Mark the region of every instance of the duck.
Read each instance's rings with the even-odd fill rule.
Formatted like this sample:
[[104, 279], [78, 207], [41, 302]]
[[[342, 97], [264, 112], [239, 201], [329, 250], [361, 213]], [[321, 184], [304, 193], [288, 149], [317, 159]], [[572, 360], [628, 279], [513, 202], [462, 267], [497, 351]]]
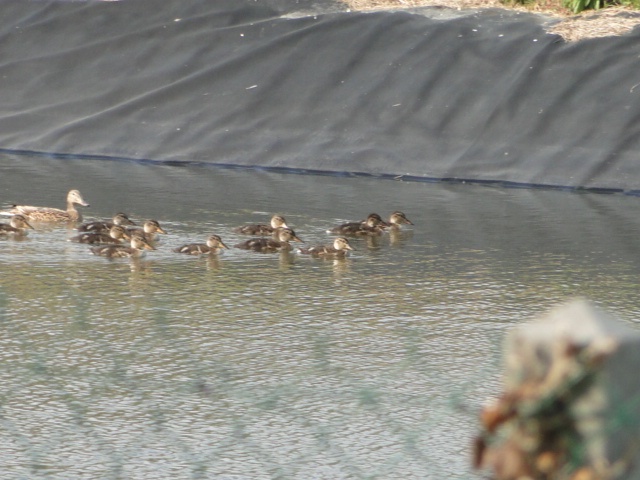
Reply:
[[99, 247], [95, 247], [90, 249], [94, 255], [109, 258], [130, 258], [132, 257], [137, 258], [144, 255], [144, 249], [156, 250], [153, 246], [149, 244], [143, 236], [139, 235], [133, 235], [130, 240], [130, 246], [120, 245], [108, 245]]
[[351, 222], [340, 225], [329, 230], [327, 230], [327, 233], [353, 237], [372, 236], [380, 236], [384, 227], [389, 226], [389, 224], [383, 220], [379, 214], [375, 213], [371, 213], [364, 221], [358, 222]]
[[314, 246], [307, 249], [298, 249], [298, 253], [311, 255], [315, 257], [330, 258], [343, 257], [347, 255], [348, 251], [353, 251], [355, 250], [350, 244], [347, 238], [343, 237], [337, 237], [331, 245], [326, 245]]
[[279, 228], [289, 228], [284, 217], [281, 215], [276, 214], [271, 217], [270, 225], [262, 224], [254, 224], [241, 226], [233, 230], [233, 232], [245, 235], [249, 235], [266, 236], [271, 235]]
[[67, 209], [63, 210], [49, 207], [41, 207], [21, 205], [13, 205], [12, 209], [0, 212], [3, 215], [14, 215], [19, 214], [24, 216], [27, 220], [35, 222], [54, 222], [59, 223], [78, 222], [82, 222], [82, 215], [75, 207], [76, 204], [86, 207], [91, 206], [83, 198], [78, 190], [70, 190], [67, 195]]
[[132, 221], [130, 220], [127, 214], [119, 212], [109, 221], [96, 221], [85, 223], [77, 227], [78, 232], [108, 233], [114, 225], [120, 226], [127, 225], [137, 225]]
[[0, 223], [0, 236], [7, 236], [11, 235], [16, 236], [22, 236], [27, 235], [27, 229], [33, 229], [33, 227], [28, 223], [26, 219], [23, 215], [18, 214], [12, 216], [8, 223]]
[[157, 220], [148, 220], [143, 223], [142, 229], [138, 228], [131, 228], [127, 229], [127, 233], [130, 237], [136, 235], [141, 236], [148, 242], [154, 242], [157, 236], [156, 233], [166, 234], [167, 232], [162, 228]]
[[389, 226], [396, 229], [400, 227], [401, 224], [405, 224], [414, 225], [406, 216], [403, 212], [399, 211], [394, 211], [391, 215], [388, 222]]
[[294, 241], [303, 242], [291, 228], [279, 228], [274, 231], [272, 238], [254, 238], [233, 246], [236, 248], [247, 250], [251, 250], [264, 253], [271, 253], [279, 251], [290, 251], [292, 248], [289, 242]]
[[108, 233], [98, 232], [86, 232], [68, 239], [69, 241], [78, 243], [89, 244], [118, 244], [122, 243], [123, 239], [130, 239], [130, 237], [127, 233], [124, 226], [118, 225], [114, 225], [109, 229]]
[[207, 238], [206, 244], [198, 243], [190, 244], [186, 244], [180, 247], [173, 249], [174, 252], [192, 255], [211, 254], [217, 254], [221, 252], [221, 249], [229, 249], [223, 242], [220, 236], [216, 235], [212, 235]]

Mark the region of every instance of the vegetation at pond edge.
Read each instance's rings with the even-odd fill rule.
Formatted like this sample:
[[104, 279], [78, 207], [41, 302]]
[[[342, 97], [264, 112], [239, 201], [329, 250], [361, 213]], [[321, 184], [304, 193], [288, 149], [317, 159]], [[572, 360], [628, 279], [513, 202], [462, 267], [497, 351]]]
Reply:
[[545, 1], [539, 2], [539, 0], [500, 0], [506, 5], [521, 4], [526, 6], [535, 5], [542, 2], [547, 9], [558, 11], [565, 8], [574, 13], [579, 13], [585, 10], [591, 9], [596, 10], [603, 8], [621, 6], [636, 9], [640, 9], [640, 0], [561, 0]]
[[622, 35], [630, 32], [640, 24], [640, 0], [339, 0], [352, 10], [359, 11], [410, 9], [421, 7], [441, 7], [459, 10], [472, 9], [501, 8], [541, 14], [549, 20], [544, 28], [547, 33], [559, 35], [566, 41], [570, 42], [593, 38]]

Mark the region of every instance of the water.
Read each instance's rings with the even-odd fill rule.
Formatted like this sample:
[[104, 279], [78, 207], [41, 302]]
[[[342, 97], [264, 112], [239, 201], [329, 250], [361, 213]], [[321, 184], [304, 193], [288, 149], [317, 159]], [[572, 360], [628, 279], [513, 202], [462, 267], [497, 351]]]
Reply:
[[[501, 340], [505, 332], [570, 297], [582, 295], [634, 326], [640, 316], [637, 197], [403, 182], [373, 178], [297, 175], [196, 166], [177, 167], [94, 160], [63, 160], [6, 156], [0, 158], [0, 201], [63, 207], [67, 189], [78, 188], [92, 207], [83, 209], [86, 218], [107, 218], [122, 210], [138, 221], [155, 217], [168, 232], [157, 248], [140, 261], [108, 260], [90, 255], [87, 246], [66, 242], [76, 232], [62, 228], [38, 228], [24, 241], [0, 239], [0, 451], [2, 478], [105, 479], [365, 479], [479, 478], [469, 467], [469, 448], [481, 404], [499, 390]], [[387, 217], [394, 210], [403, 210], [415, 225], [375, 243], [355, 239], [356, 253], [341, 261], [311, 259], [296, 255], [258, 254], [233, 248], [216, 258], [194, 258], [173, 253], [171, 248], [218, 233], [229, 246], [245, 239], [231, 232], [235, 226], [266, 221], [272, 213], [282, 213], [307, 245], [329, 242], [326, 228], [377, 212]]]

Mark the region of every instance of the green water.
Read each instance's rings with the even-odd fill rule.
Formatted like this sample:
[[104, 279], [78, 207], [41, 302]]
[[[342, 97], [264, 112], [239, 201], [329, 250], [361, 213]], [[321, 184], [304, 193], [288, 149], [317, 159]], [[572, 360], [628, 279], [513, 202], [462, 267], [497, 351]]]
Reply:
[[[74, 230], [39, 227], [23, 241], [0, 239], [0, 450], [3, 478], [106, 479], [409, 479], [478, 478], [469, 467], [469, 448], [481, 404], [499, 390], [501, 340], [505, 332], [570, 297], [582, 294], [631, 325], [640, 318], [638, 197], [400, 182], [380, 179], [294, 175], [196, 166], [174, 167], [100, 161], [78, 161], [6, 156], [0, 158], [0, 201], [63, 207], [66, 191], [77, 187], [92, 206], [82, 210], [86, 217], [107, 218], [122, 210], [138, 221], [155, 217], [168, 233], [144, 259], [111, 261], [91, 255], [87, 246], [68, 242]], [[252, 253], [233, 248], [216, 258], [193, 258], [173, 253], [171, 248], [218, 233], [229, 246], [243, 239], [231, 231], [239, 225], [266, 221], [272, 213], [282, 213], [308, 246], [331, 241], [326, 228], [376, 212], [387, 217], [393, 210], [403, 210], [415, 225], [373, 243], [355, 239], [355, 252], [345, 260], [321, 260], [292, 255]]]

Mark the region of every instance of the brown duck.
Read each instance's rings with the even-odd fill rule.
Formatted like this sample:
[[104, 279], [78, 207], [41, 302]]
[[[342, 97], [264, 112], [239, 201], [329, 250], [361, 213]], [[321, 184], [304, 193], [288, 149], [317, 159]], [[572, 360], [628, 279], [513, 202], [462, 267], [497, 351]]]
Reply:
[[281, 251], [289, 251], [293, 249], [289, 242], [294, 241], [302, 242], [291, 228], [278, 228], [273, 234], [273, 238], [257, 238], [251, 239], [236, 245], [234, 247], [246, 250], [250, 250], [265, 253], [271, 253]]
[[223, 242], [220, 236], [216, 235], [212, 235], [207, 238], [206, 244], [199, 243], [187, 244], [177, 248], [173, 249], [174, 252], [191, 255], [214, 254], [220, 253], [222, 249], [229, 249]]
[[63, 210], [49, 207], [42, 207], [22, 205], [15, 205], [9, 210], [4, 211], [0, 213], [4, 215], [14, 215], [19, 214], [24, 216], [28, 221], [39, 222], [54, 222], [58, 223], [69, 222], [80, 222], [82, 219], [82, 214], [75, 208], [75, 204], [88, 207], [89, 205], [83, 198], [78, 190], [70, 190], [67, 195], [67, 209]]
[[157, 236], [156, 233], [166, 234], [167, 232], [162, 228], [157, 220], [148, 220], [144, 222], [142, 229], [138, 228], [133, 228], [127, 229], [127, 234], [131, 236], [141, 236], [148, 242], [154, 242]]
[[339, 235], [355, 237], [374, 236], [380, 236], [385, 226], [390, 225], [382, 219], [378, 213], [372, 213], [363, 221], [346, 223], [333, 228], [326, 232]]
[[86, 232], [76, 236], [69, 238], [69, 241], [78, 243], [89, 244], [120, 244], [125, 239], [130, 239], [130, 237], [127, 233], [124, 226], [118, 225], [114, 225], [109, 229], [108, 233], [98, 232]]
[[0, 223], [0, 236], [22, 236], [27, 235], [27, 229], [34, 229], [27, 221], [23, 215], [18, 214], [11, 217], [8, 223]]
[[298, 252], [302, 254], [307, 254], [315, 257], [330, 258], [335, 258], [347, 256], [348, 251], [353, 251], [355, 250], [349, 243], [348, 239], [344, 237], [337, 237], [331, 245], [326, 245], [314, 246], [307, 249], [298, 249]]
[[129, 219], [128, 215], [122, 212], [115, 214], [111, 221], [97, 221], [85, 223], [77, 227], [78, 232], [104, 233], [108, 234], [111, 228], [115, 225], [120, 226], [131, 225], [135, 225], [135, 223]]
[[267, 236], [272, 234], [279, 228], [288, 228], [285, 218], [281, 215], [272, 215], [269, 225], [263, 224], [254, 224], [241, 226], [233, 230], [236, 233], [247, 235]]
[[155, 248], [148, 243], [145, 238], [139, 235], [131, 236], [131, 241], [130, 246], [120, 245], [112, 245], [90, 248], [91, 252], [95, 255], [110, 258], [123, 258], [140, 257], [144, 255], [144, 249], [156, 250]]
[[401, 224], [405, 224], [414, 225], [406, 216], [402, 211], [396, 211], [391, 214], [388, 224], [393, 228], [399, 228]]

